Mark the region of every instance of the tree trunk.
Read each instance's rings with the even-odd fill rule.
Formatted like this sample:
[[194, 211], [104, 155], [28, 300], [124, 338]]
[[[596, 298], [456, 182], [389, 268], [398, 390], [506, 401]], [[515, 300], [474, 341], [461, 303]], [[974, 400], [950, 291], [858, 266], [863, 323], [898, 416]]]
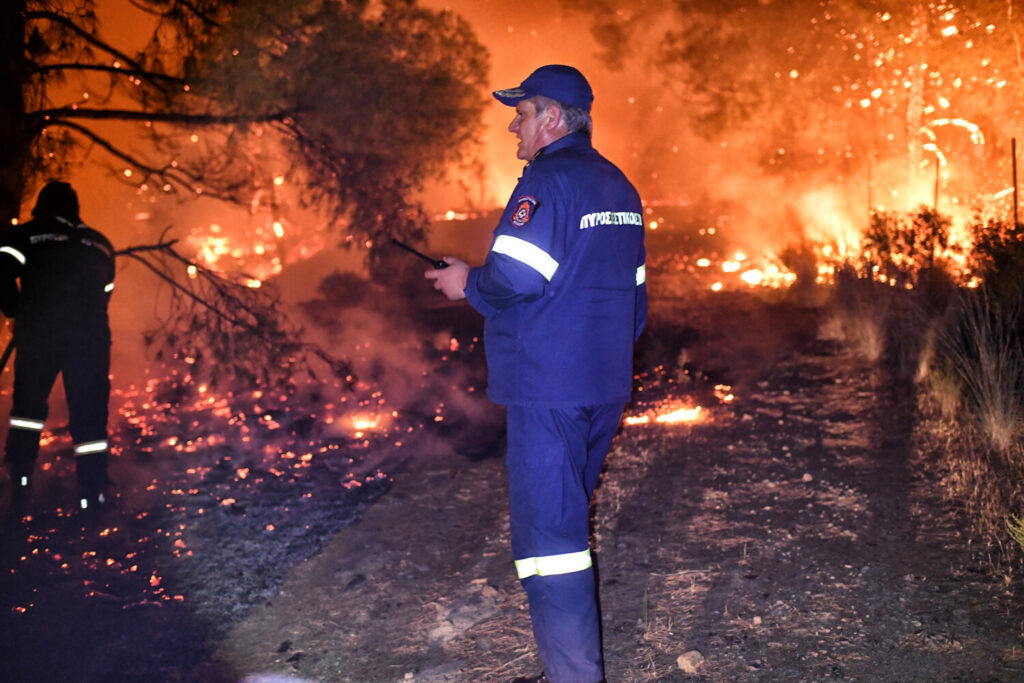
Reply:
[[25, 87], [29, 78], [26, 52], [25, 19], [26, 0], [4, 0], [0, 5], [0, 226], [5, 226], [18, 216], [26, 185], [27, 165], [33, 137], [30, 133], [25, 108]]

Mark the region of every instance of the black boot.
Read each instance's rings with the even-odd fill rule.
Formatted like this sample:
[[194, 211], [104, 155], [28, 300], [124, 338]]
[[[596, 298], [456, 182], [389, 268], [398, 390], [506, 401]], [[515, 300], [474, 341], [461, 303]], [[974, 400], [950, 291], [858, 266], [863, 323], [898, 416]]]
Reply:
[[31, 489], [34, 461], [17, 461], [8, 459], [7, 463], [12, 487], [10, 518], [19, 519], [24, 516], [27, 512]]
[[106, 489], [110, 484], [107, 474], [107, 456], [106, 452], [79, 455], [76, 460], [76, 471], [80, 493], [80, 509], [95, 512], [106, 503]]

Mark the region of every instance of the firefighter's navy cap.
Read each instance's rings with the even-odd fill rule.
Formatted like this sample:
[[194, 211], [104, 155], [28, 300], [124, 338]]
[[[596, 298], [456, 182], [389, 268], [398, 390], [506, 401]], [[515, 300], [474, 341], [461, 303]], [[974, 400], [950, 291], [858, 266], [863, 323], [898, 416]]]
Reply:
[[591, 87], [582, 73], [573, 67], [565, 65], [546, 65], [537, 69], [517, 87], [492, 92], [494, 97], [504, 104], [510, 106], [515, 106], [519, 101], [541, 95], [572, 106], [589, 113], [594, 98]]

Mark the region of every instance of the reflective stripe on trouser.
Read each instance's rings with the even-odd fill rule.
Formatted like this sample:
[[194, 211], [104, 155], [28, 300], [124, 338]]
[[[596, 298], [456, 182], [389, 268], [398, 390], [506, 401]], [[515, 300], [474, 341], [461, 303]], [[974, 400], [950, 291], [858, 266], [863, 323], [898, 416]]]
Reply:
[[587, 550], [564, 554], [518, 559], [515, 562], [518, 578], [522, 580], [531, 576], [550, 576], [586, 570], [592, 566], [591, 554], [589, 548]]
[[[64, 392], [67, 400], [71, 438], [76, 445], [105, 443], [110, 386], [109, 379], [109, 334], [101, 328], [88, 335], [76, 335], [74, 339], [66, 339], [61, 330], [31, 330], [18, 321], [15, 330], [16, 343], [14, 389], [11, 418], [43, 424], [48, 414], [48, 398], [59, 373], [63, 378]], [[39, 431], [17, 428], [8, 430], [6, 460], [28, 465], [37, 458], [39, 447]], [[96, 457], [106, 459], [106, 447]]]
[[6, 459], [25, 480], [21, 485], [27, 485], [27, 478], [31, 473], [38, 451], [41, 432], [45, 425], [44, 420], [22, 417], [12, 414], [9, 419], [9, 425], [6, 446]]
[[592, 407], [548, 408], [508, 405], [508, 454], [506, 463], [509, 477], [511, 540], [518, 573], [528, 596], [535, 637], [548, 679], [555, 683], [595, 683], [603, 678], [600, 631], [594, 575], [589, 547], [589, 502], [622, 412], [622, 403]]
[[82, 507], [86, 509], [89, 500], [94, 500], [102, 495], [108, 481], [107, 472], [107, 456], [108, 444], [106, 440], [97, 440], [74, 444], [74, 452], [76, 460], [76, 472], [80, 491], [83, 497]]
[[76, 457], [99, 452], [103, 452], [108, 450], [108, 442], [105, 440], [98, 440], [96, 441], [87, 442], [76, 444], [74, 446], [74, 453]]
[[45, 425], [44, 421], [27, 418], [17, 417], [12, 415], [9, 420], [9, 427], [13, 429], [20, 429], [35, 432], [41, 432]]

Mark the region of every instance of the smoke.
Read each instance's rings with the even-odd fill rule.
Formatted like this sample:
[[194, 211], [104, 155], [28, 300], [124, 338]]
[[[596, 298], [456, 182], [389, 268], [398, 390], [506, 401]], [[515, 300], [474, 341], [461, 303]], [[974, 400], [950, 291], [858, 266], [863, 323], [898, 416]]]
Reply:
[[[566, 63], [578, 67], [589, 79], [594, 90], [594, 147], [623, 169], [649, 204], [698, 205], [732, 205], [734, 238], [758, 248], [770, 240], [764, 228], [805, 213], [780, 201], [779, 180], [766, 173], [757, 154], [742, 144], [743, 135], [725, 135], [711, 141], [693, 131], [693, 96], [687, 84], [678, 80], [662, 62], [666, 30], [683, 27], [682, 19], [672, 3], [586, 3], [564, 0], [559, 5], [530, 1], [508, 5], [500, 3], [439, 3], [465, 16], [492, 53], [491, 88], [496, 89], [517, 85], [535, 68], [547, 63]], [[472, 175], [453, 173], [453, 179], [432, 185], [423, 198], [430, 213], [505, 205], [523, 165], [515, 156], [515, 137], [507, 131], [512, 112], [494, 100], [485, 114], [479, 154], [483, 171]]]
[[[1017, 114], [1007, 76], [1016, 63], [1004, 12], [971, 3], [950, 4], [911, 13], [815, 2], [710, 3], [651, 0], [640, 2], [563, 0], [556, 4], [528, 0], [513, 4], [430, 1], [466, 16], [492, 54], [491, 87], [496, 89], [517, 84], [535, 67], [555, 61], [580, 67], [594, 85], [595, 146], [626, 172], [649, 204], [730, 206], [730, 230], [735, 241], [779, 252], [792, 240], [854, 241], [867, 226], [871, 210], [912, 211], [935, 202], [960, 225], [976, 212], [1006, 215], [1008, 202], [992, 199], [1009, 184], [1008, 135]], [[424, 198], [433, 210], [480, 206], [480, 186], [486, 187], [491, 207], [503, 205], [519, 174], [507, 108], [492, 101], [481, 132], [483, 171], [479, 179], [462, 176]], [[458, 191], [471, 186], [477, 195]]]
[[[879, 154], [855, 144], [865, 137], [863, 108], [859, 103], [825, 126], [787, 131], [757, 117], [710, 131], [694, 127], [699, 100], [685, 70], [667, 57], [667, 34], [687, 31], [691, 18], [681, 7], [713, 5], [650, 0], [640, 3], [524, 0], [516, 3], [429, 0], [423, 4], [436, 9], [448, 8], [466, 18], [491, 54], [490, 89], [515, 86], [536, 67], [548, 63], [570, 63], [585, 72], [594, 87], [595, 147], [627, 173], [649, 206], [696, 207], [689, 214], [728, 233], [729, 241], [752, 253], [777, 254], [791, 245], [808, 241], [857, 243], [872, 209], [911, 209], [934, 202], [935, 155]], [[422, 265], [395, 265], [396, 278], [371, 283], [362, 266], [365, 244], [346, 250], [334, 248], [336, 236], [324, 234], [314, 210], [272, 215], [265, 207], [231, 209], [210, 200], [175, 205], [110, 180], [110, 174], [89, 163], [73, 179], [82, 197], [83, 219], [109, 235], [117, 247], [149, 242], [166, 226], [201, 254], [204, 241], [224, 236], [226, 247], [216, 263], [227, 270], [244, 269], [272, 283], [305, 321], [307, 337], [340, 356], [351, 357], [365, 383], [379, 383], [391, 406], [457, 406], [468, 415], [484, 386], [476, 371], [426, 387], [422, 379], [455, 364], [440, 359], [453, 338], [460, 344], [459, 359], [473, 343], [472, 327], [480, 322], [465, 303], [449, 307], [421, 277]], [[477, 263], [483, 261], [493, 226], [486, 215], [504, 205], [522, 169], [508, 126], [512, 111], [492, 100], [480, 125], [476, 160], [432, 181], [419, 195], [429, 215], [460, 214], [470, 220], [436, 221], [425, 249]], [[120, 266], [111, 312], [114, 333], [114, 386], [142, 382], [155, 371], [141, 345], [141, 333], [164, 315], [158, 283], [140, 267]], [[974, 207], [962, 198], [979, 177], [994, 177], [982, 159], [996, 142], [975, 143], [962, 126], [932, 126], [936, 146], [950, 155], [940, 182], [940, 208], [966, 217]], [[791, 67], [787, 46], [806, 45], [807, 16], [824, 16], [818, 3], [758, 3], [750, 12], [772, 12], [773, 26], [788, 27], [756, 48], [769, 64], [745, 64], [786, 82], [800, 83], [812, 72]], [[832, 78], [855, 97], [876, 97], [853, 87], [862, 74], [824, 71], [821, 78]], [[297, 203], [285, 184], [272, 207]], [[822, 150], [802, 165], [791, 163], [797, 152]], [[731, 3], [721, 13], [723, 24], [739, 6]], [[121, 6], [121, 0], [110, 0], [103, 8]]]

